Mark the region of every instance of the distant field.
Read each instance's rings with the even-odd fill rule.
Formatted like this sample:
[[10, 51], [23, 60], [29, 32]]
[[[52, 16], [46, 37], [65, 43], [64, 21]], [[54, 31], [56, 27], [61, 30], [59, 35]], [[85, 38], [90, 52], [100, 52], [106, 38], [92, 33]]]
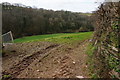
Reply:
[[88, 39], [92, 36], [93, 32], [81, 32], [79, 33], [60, 33], [56, 34], [42, 35], [31, 36], [20, 38], [14, 40], [15, 43], [27, 42], [40, 41], [45, 41], [57, 43], [71, 43], [79, 41], [84, 41], [82, 40]]

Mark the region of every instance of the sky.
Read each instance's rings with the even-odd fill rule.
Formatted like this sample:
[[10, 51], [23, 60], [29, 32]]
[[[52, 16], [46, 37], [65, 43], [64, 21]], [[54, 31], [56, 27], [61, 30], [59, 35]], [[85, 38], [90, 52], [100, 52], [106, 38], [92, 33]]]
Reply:
[[[34, 7], [47, 9], [58, 10], [65, 10], [75, 12], [91, 12], [96, 10], [99, 5], [99, 3], [94, 3], [98, 1], [99, 0], [1, 0], [3, 1], [0, 0], [0, 3], [4, 2], [15, 3], [20, 3], [24, 5]], [[102, 1], [104, 0], [100, 0]]]

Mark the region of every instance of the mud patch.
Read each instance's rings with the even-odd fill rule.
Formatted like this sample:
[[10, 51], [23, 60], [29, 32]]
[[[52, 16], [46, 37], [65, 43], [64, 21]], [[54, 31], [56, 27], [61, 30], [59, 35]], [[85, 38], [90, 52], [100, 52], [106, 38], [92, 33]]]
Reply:
[[[88, 46], [88, 41], [84, 41], [79, 45], [75, 46], [63, 44], [55, 44], [46, 42], [38, 43], [32, 43], [26, 44], [28, 43], [18, 44], [14, 45], [15, 47], [16, 52], [12, 52], [11, 55], [9, 55], [5, 57], [3, 57], [3, 74], [9, 74], [14, 78], [76, 78], [76, 76], [82, 76], [86, 78], [89, 78], [89, 73], [87, 69], [88, 69], [86, 64], [87, 56], [85, 53], [86, 49], [87, 44]], [[9, 51], [11, 51], [10, 48]], [[20, 46], [22, 45], [23, 47]]]
[[[42, 55], [46, 55], [44, 54], [53, 48], [57, 47], [58, 46], [60, 45], [56, 44], [49, 44], [49, 46], [44, 47], [40, 49], [36, 52], [30, 54], [30, 53], [26, 55], [25, 56], [24, 58], [19, 61], [18, 62], [17, 64], [13, 64], [12, 67], [8, 67], [8, 69], [3, 71], [3, 75], [11, 75], [12, 77], [16, 77], [18, 75], [32, 63], [32, 62], [40, 57], [41, 57], [41, 53]], [[4, 58], [8, 60], [7, 57], [10, 58], [14, 58], [9, 56], [10, 54], [5, 54], [8, 56], [4, 56], [3, 59], [3, 64], [6, 64], [4, 62]], [[9, 48], [10, 53], [12, 52], [12, 54], [11, 55], [17, 51], [13, 49], [14, 50], [10, 50]], [[20, 56], [18, 52], [18, 55], [15, 56], [19, 57]]]

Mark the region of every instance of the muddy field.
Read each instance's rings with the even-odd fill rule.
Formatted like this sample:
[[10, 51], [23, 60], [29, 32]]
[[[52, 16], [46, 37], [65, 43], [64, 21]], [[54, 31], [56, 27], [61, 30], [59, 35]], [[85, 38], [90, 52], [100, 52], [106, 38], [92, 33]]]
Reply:
[[88, 44], [88, 40], [84, 40], [86, 41], [80, 42], [79, 44], [72, 46], [74, 45], [60, 44], [56, 44], [48, 42], [40, 42], [24, 43], [20, 43], [10, 44], [5, 47], [3, 51], [3, 65], [2, 63], [3, 71], [2, 69], [3, 75], [10, 75], [10, 77], [15, 78], [84, 78], [82, 77], [87, 78], [91, 77], [89, 75], [87, 61], [87, 57], [89, 57], [85, 54], [86, 48], [86, 47]]

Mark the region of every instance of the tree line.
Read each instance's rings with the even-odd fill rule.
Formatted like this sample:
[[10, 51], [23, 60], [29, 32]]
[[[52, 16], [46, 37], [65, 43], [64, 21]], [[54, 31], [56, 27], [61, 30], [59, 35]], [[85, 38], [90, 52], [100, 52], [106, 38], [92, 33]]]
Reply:
[[5, 33], [9, 31], [12, 31], [14, 38], [19, 38], [19, 37], [35, 35], [46, 34], [60, 33], [77, 32], [93, 31], [94, 29], [92, 23], [92, 21], [91, 16], [85, 15], [83, 13], [77, 12], [66, 11], [62, 10], [58, 11], [48, 10], [41, 8], [35, 8], [29, 7], [19, 4], [13, 4], [15, 5], [5, 2], [3, 3], [2, 4], [2, 27], [2, 32]]

